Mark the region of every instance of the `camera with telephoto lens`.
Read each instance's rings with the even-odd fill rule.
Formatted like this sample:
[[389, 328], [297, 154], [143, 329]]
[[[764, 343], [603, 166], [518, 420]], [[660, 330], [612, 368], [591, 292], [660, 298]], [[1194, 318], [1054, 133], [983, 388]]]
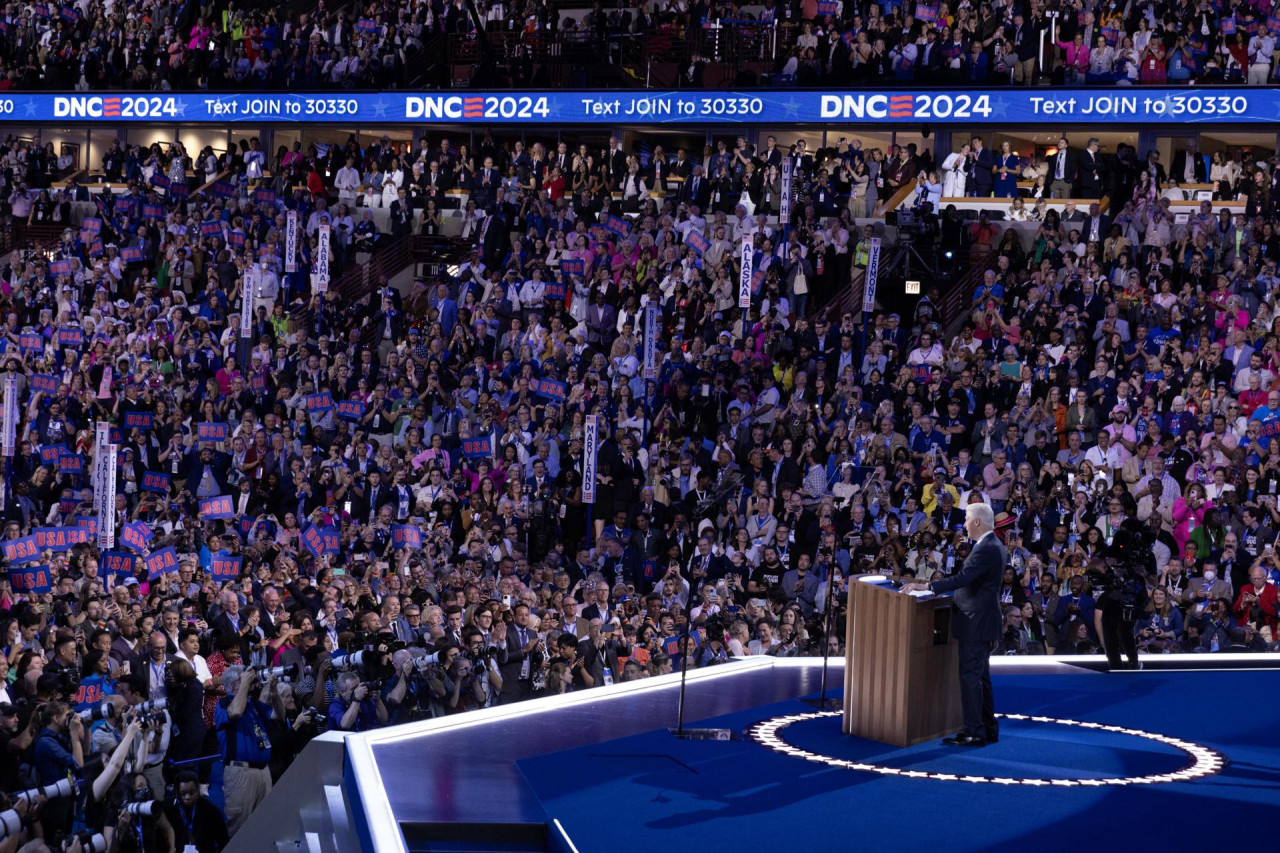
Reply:
[[356, 636], [356, 644], [364, 647], [357, 651], [350, 651], [335, 657], [332, 662], [335, 669], [348, 669], [361, 668], [370, 679], [384, 679], [394, 676], [394, 669], [391, 660], [394, 653], [407, 647], [405, 643], [386, 633], [364, 633]]
[[34, 802], [37, 797], [43, 795], [50, 800], [72, 796], [77, 791], [74, 783], [69, 779], [62, 779], [55, 783], [10, 794], [10, 801], [24, 800], [29, 803]]
[[299, 663], [294, 663], [288, 665], [280, 666], [258, 670], [259, 677], [264, 680], [274, 677], [279, 680], [288, 682], [294, 680], [298, 677], [300, 670]]
[[104, 836], [100, 833], [93, 833], [87, 831], [69, 835], [64, 844], [64, 850], [69, 848], [77, 839], [80, 843], [82, 853], [107, 853], [109, 846]]
[[160, 699], [150, 700], [132, 707], [140, 715], [145, 715], [159, 711], [163, 711], [167, 709], [167, 698], [158, 698]]
[[77, 713], [83, 723], [87, 724], [99, 721], [105, 719], [114, 719], [115, 715], [114, 706], [107, 702], [102, 702]]
[[163, 805], [160, 801], [152, 800], [138, 802], [131, 802], [126, 805], [125, 809], [130, 816], [150, 818], [161, 814]]
[[363, 650], [336, 655], [332, 660], [332, 667], [337, 670], [359, 668], [363, 665], [367, 653]]
[[413, 665], [418, 672], [423, 672], [432, 666], [437, 665], [440, 660], [440, 652], [433, 652], [433, 653], [419, 657], [413, 659]]
[[153, 713], [139, 715], [136, 720], [142, 728], [155, 728], [167, 724], [167, 722], [164, 711], [151, 712]]
[[472, 674], [478, 677], [482, 675], [488, 671], [488, 665], [491, 659], [496, 655], [498, 650], [496, 646], [491, 645], [481, 650], [475, 657], [468, 656], [472, 663]]

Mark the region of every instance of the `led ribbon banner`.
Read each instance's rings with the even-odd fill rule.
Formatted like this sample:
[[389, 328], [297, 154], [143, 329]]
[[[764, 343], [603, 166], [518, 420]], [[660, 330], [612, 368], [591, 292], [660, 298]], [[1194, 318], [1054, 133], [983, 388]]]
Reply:
[[882, 125], [887, 121], [974, 125], [983, 123], [1030, 124], [1052, 119], [1054, 126], [1109, 123], [1174, 125], [1196, 123], [1272, 124], [1280, 117], [1280, 90], [1257, 88], [1128, 88], [1122, 93], [1111, 87], [1078, 89], [1003, 88], [996, 91], [849, 90], [720, 92], [670, 91], [571, 91], [478, 93], [416, 92], [341, 94], [264, 93], [251, 95], [198, 93], [150, 94], [11, 93], [0, 98], [0, 122], [36, 123], [50, 121], [118, 126], [122, 123], [166, 122], [232, 124], [377, 122], [383, 124], [561, 125], [678, 124], [840, 123], [846, 125]]

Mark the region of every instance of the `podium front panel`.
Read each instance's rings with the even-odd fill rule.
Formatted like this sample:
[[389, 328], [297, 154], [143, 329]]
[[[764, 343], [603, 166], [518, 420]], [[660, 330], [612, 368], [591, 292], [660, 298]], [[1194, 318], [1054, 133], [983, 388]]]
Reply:
[[843, 728], [845, 733], [904, 747], [957, 730], [961, 725], [958, 676], [958, 649], [950, 634], [951, 604], [949, 597], [911, 597], [885, 585], [851, 583], [850, 592]]

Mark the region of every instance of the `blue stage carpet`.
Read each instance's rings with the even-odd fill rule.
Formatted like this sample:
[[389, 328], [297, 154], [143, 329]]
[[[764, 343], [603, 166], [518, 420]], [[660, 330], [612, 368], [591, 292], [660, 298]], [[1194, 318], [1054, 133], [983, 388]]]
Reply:
[[[1206, 746], [1227, 760], [1222, 769], [1192, 781], [1094, 786], [1088, 781], [1170, 774], [1194, 764], [1196, 757], [1165, 743], [1129, 734], [1032, 720], [1002, 720], [1000, 743], [975, 750], [956, 750], [933, 742], [903, 749], [840, 735], [838, 716], [794, 722], [776, 734], [791, 747], [838, 760], [945, 777], [915, 778], [830, 766], [779, 752], [752, 741], [677, 741], [664, 730], [524, 760], [518, 764], [551, 819], [558, 819], [580, 853], [675, 849], [720, 850], [905, 849], [1050, 851], [1107, 848], [1117, 841], [1140, 842], [1145, 849], [1191, 849], [1220, 846], [1233, 837], [1264, 839], [1280, 818], [1280, 740], [1275, 735], [1280, 705], [1280, 671], [1232, 671], [995, 676], [998, 711], [1117, 726]], [[767, 718], [815, 712], [813, 706], [790, 700], [696, 724], [743, 730]], [[969, 782], [946, 776], [1077, 781], [1075, 785]]]

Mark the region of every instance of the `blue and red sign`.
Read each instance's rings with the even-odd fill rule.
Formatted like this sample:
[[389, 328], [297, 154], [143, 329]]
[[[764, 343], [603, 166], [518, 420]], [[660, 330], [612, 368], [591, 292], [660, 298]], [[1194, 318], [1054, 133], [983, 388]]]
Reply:
[[233, 518], [235, 514], [233, 498], [228, 494], [214, 497], [201, 499], [199, 503], [199, 516], [205, 520], [217, 520]]
[[462, 439], [462, 455], [466, 458], [488, 458], [492, 456], [492, 447], [490, 438], [487, 436], [483, 437]]
[[367, 410], [367, 406], [365, 402], [354, 400], [343, 400], [338, 403], [336, 413], [338, 418], [348, 421], [357, 422], [365, 416]]
[[307, 528], [302, 535], [303, 544], [314, 556], [319, 557], [323, 555], [335, 555], [339, 552], [340, 538], [338, 530], [333, 527], [320, 528], [313, 525]]
[[420, 528], [415, 525], [394, 525], [392, 529], [392, 538], [393, 546], [398, 549], [403, 548], [417, 549], [422, 546]]
[[2, 545], [5, 559], [9, 564], [21, 564], [33, 562], [40, 558], [40, 550], [33, 534], [15, 539], [4, 541]]
[[203, 442], [220, 442], [227, 440], [228, 430], [227, 423], [211, 422], [201, 422], [197, 424], [197, 440]]
[[145, 491], [163, 494], [170, 494], [172, 483], [171, 475], [167, 473], [150, 471], [144, 471], [141, 488]]
[[211, 557], [210, 568], [210, 574], [214, 579], [220, 581], [235, 580], [240, 577], [243, 561], [242, 557], [225, 554], [216, 554]]
[[144, 561], [148, 578], [154, 580], [165, 574], [178, 572], [178, 557], [175, 548], [167, 547], [147, 555]]
[[79, 527], [56, 527], [52, 528], [36, 528], [32, 533], [38, 549], [58, 552], [67, 551], [78, 544], [84, 544], [88, 542], [90, 537], [87, 529]]
[[147, 544], [154, 535], [150, 527], [140, 522], [133, 522], [123, 525], [120, 536], [120, 543], [125, 547], [139, 553], [147, 549]]
[[50, 572], [48, 566], [37, 566], [22, 568], [11, 568], [9, 574], [10, 585], [15, 592], [33, 595], [49, 593], [52, 588]]
[[135, 575], [137, 567], [137, 556], [123, 551], [113, 550], [102, 552], [99, 559], [99, 569], [119, 579]]

